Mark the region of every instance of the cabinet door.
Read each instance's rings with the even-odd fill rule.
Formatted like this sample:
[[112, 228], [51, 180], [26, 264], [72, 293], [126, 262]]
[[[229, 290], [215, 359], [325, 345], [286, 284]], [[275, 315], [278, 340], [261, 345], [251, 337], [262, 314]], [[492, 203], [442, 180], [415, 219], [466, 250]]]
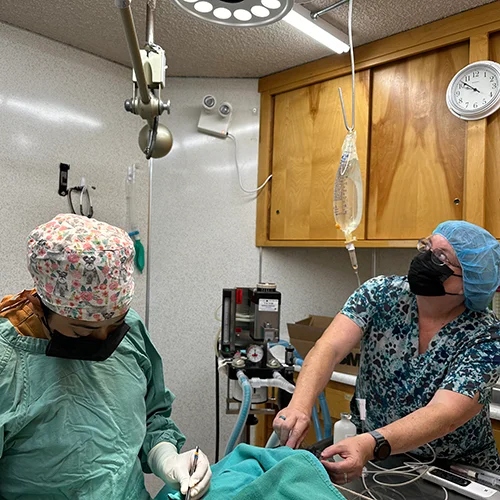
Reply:
[[427, 236], [442, 221], [462, 218], [463, 204], [463, 178], [465, 162], [466, 123], [453, 116], [447, 108], [445, 96], [448, 84], [457, 71], [468, 64], [468, 43], [463, 43], [379, 67], [373, 70], [372, 92], [372, 125], [371, 129], [367, 233], [368, 239], [416, 239]]
[[[485, 190], [485, 228], [493, 234], [496, 238], [500, 238], [500, 159], [499, 155], [500, 135], [500, 110], [488, 117], [487, 123], [486, 146], [486, 169], [485, 173], [486, 177]], [[490, 36], [489, 43], [490, 59], [494, 61], [500, 61], [500, 33], [496, 33]]]
[[[351, 120], [351, 76], [347, 76], [277, 95], [275, 99], [273, 144], [271, 209], [270, 218], [270, 240], [342, 240], [344, 235], [335, 228], [333, 210], [333, 191], [335, 175], [340, 161], [342, 144], [346, 134], [338, 91], [338, 87], [342, 88], [349, 124]], [[356, 74], [356, 115], [357, 147], [364, 182], [366, 179], [366, 168], [368, 141], [369, 95], [370, 76], [368, 70]], [[364, 218], [355, 234], [358, 239], [364, 239]]]

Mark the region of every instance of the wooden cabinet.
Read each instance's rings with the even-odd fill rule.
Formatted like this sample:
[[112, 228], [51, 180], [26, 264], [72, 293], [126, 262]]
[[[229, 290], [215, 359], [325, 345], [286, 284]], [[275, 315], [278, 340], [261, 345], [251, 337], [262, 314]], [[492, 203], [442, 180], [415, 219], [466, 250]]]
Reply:
[[[486, 132], [486, 170], [485, 175], [486, 179], [485, 188], [485, 228], [491, 232], [496, 238], [500, 238], [500, 156], [499, 152], [500, 138], [500, 114], [496, 113], [488, 118]], [[489, 43], [490, 57], [491, 60], [500, 61], [500, 33], [497, 33], [490, 37]]]
[[[346, 134], [339, 97], [338, 88], [343, 88], [343, 95], [350, 122], [351, 105], [350, 76], [344, 76], [322, 83], [305, 87], [276, 96], [274, 107], [274, 128], [272, 170], [273, 174], [270, 219], [270, 240], [342, 240], [343, 234], [336, 229], [333, 214], [333, 185], [341, 154], [342, 143]], [[369, 70], [356, 74], [356, 124], [358, 153], [364, 183], [366, 187], [366, 166], [369, 125], [369, 89], [370, 79]], [[364, 223], [358, 233], [364, 233]]]
[[448, 111], [445, 100], [446, 89], [453, 76], [468, 63], [468, 44], [463, 43], [375, 68], [373, 74], [372, 112], [368, 198], [365, 204], [367, 223], [367, 238], [377, 240], [418, 239], [429, 235], [438, 224], [445, 220], [462, 218], [463, 183], [465, 160], [466, 124]]
[[[468, 63], [489, 58], [500, 61], [500, 4], [494, 3], [356, 49], [356, 120], [357, 142], [364, 186], [364, 215], [360, 226], [355, 233], [360, 247], [413, 247], [418, 239], [428, 235], [438, 223], [450, 219], [463, 219], [484, 226], [500, 238], [500, 112], [487, 119], [467, 122], [454, 117], [446, 107], [446, 89], [453, 76]], [[341, 85], [346, 101], [346, 109], [350, 109], [350, 69], [348, 56], [333, 56], [261, 79], [261, 131], [259, 157], [259, 184], [272, 174], [272, 182], [257, 196], [257, 246], [343, 246], [343, 235], [336, 229], [332, 209], [334, 180], [340, 157], [342, 143], [346, 134], [337, 89]]]

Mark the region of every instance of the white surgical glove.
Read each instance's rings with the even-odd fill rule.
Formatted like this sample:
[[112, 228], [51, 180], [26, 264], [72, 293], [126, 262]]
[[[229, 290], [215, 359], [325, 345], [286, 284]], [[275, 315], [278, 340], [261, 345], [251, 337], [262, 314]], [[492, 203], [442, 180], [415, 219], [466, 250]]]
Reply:
[[212, 474], [207, 456], [200, 449], [197, 465], [192, 477], [190, 477], [190, 470], [194, 459], [195, 449], [190, 451], [178, 454], [176, 448], [172, 443], [162, 442], [152, 448], [148, 455], [148, 463], [153, 473], [170, 486], [180, 490], [183, 495], [187, 494], [188, 487], [191, 486], [191, 499], [196, 500], [202, 497], [208, 490]]

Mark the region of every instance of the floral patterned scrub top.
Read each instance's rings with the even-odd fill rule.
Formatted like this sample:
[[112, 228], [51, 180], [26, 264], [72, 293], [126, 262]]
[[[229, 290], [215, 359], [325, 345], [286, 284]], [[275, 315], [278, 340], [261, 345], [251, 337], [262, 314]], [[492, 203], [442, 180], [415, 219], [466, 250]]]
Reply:
[[[446, 325], [432, 338], [425, 353], [419, 355], [418, 311], [416, 297], [411, 291], [406, 277], [394, 276], [380, 276], [366, 282], [349, 298], [341, 312], [355, 322], [363, 331], [361, 346], [361, 360], [355, 395], [351, 404], [352, 419], [360, 431], [361, 427], [356, 398], [366, 398], [366, 430], [373, 430], [389, 424], [427, 405], [438, 389], [445, 389], [472, 397], [479, 391], [479, 403], [484, 405], [480, 413], [455, 431], [430, 443], [439, 457], [492, 470], [500, 470], [500, 461], [493, 436], [489, 414], [489, 406], [492, 390], [500, 375], [500, 324], [492, 312], [475, 312], [467, 309], [454, 320]], [[418, 455], [430, 456], [430, 452], [426, 446], [416, 451]]]

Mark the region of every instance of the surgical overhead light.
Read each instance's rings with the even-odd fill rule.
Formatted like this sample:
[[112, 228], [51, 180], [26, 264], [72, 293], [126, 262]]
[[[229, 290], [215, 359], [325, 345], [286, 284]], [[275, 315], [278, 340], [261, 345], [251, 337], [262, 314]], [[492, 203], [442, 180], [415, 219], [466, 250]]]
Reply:
[[196, 17], [203, 20], [221, 25], [236, 27], [258, 27], [271, 24], [284, 18], [292, 9], [294, 5], [294, 0], [172, 0], [181, 8]]
[[343, 41], [346, 37], [342, 32], [327, 22], [318, 18], [314, 19], [311, 12], [297, 3], [293, 8], [283, 19], [292, 26], [324, 45], [331, 50], [339, 54], [341, 54], [349, 51], [349, 45]]

